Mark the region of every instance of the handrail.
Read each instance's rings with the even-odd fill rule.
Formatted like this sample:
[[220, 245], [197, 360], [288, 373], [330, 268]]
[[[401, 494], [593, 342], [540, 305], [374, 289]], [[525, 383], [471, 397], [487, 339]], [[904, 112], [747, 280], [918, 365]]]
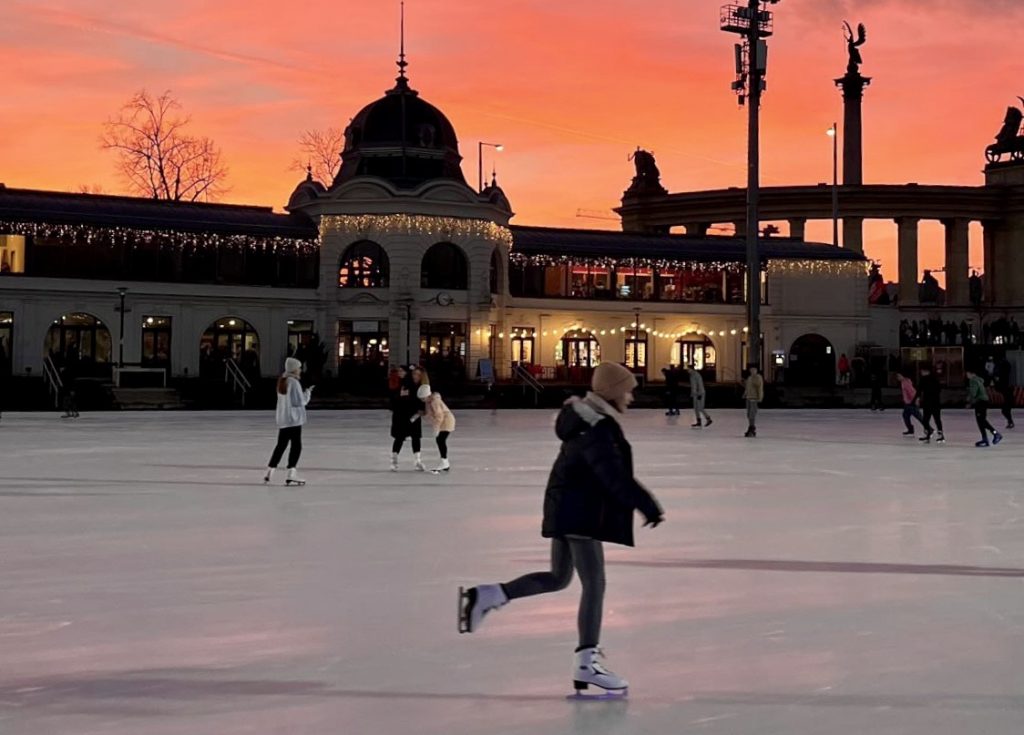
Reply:
[[233, 382], [232, 390], [240, 392], [242, 405], [244, 406], [247, 393], [252, 387], [250, 382], [234, 359], [230, 358], [224, 358], [225, 370], [225, 384], [232, 378]]
[[530, 372], [522, 363], [517, 363], [513, 368], [513, 375], [521, 380], [524, 386], [531, 388], [534, 392], [535, 405], [538, 402], [540, 397], [543, 393], [544, 387]]
[[44, 380], [47, 385], [48, 391], [53, 394], [55, 408], [59, 408], [60, 404], [60, 399], [63, 389], [63, 382], [57, 369], [50, 356], [48, 355], [43, 357], [43, 368]]

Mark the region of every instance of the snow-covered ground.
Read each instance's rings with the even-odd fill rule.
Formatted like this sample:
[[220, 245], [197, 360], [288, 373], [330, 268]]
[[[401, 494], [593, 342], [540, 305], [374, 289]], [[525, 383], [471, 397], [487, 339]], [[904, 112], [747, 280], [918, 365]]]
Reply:
[[276, 433], [269, 413], [106, 413], [63, 422], [54, 415], [5, 414], [0, 423], [0, 732], [4, 735], [273, 735], [422, 735], [651, 733], [944, 735], [1020, 733], [1024, 717], [1024, 434], [989, 450], [976, 450], [972, 415], [947, 412], [947, 446], [904, 440], [898, 413], [775, 411], [763, 412], [758, 440], [743, 440], [740, 411], [720, 411], [711, 430], [691, 431], [687, 413], [673, 426], [657, 411], [634, 412], [626, 420], [640, 478], [661, 498], [668, 521], [657, 530], [639, 530], [636, 550], [610, 546], [604, 642], [612, 667], [629, 678], [632, 692], [627, 702], [568, 702], [578, 589], [516, 602], [499, 611], [473, 636], [456, 633], [457, 585], [506, 579], [546, 566], [548, 550], [538, 531], [546, 473], [557, 449], [549, 412], [462, 412], [451, 444], [453, 471], [446, 477], [412, 472], [407, 449], [400, 474], [387, 472], [388, 417], [385, 412], [312, 412], [301, 467], [309, 483], [305, 488], [263, 487], [260, 477]]

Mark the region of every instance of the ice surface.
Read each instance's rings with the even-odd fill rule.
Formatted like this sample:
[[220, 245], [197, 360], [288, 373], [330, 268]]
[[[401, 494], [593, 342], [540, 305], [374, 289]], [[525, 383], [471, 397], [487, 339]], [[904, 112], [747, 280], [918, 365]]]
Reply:
[[640, 476], [665, 505], [668, 521], [656, 530], [638, 530], [638, 549], [610, 547], [604, 642], [612, 668], [631, 680], [628, 702], [568, 703], [578, 585], [556, 595], [516, 601], [491, 616], [477, 635], [456, 634], [457, 585], [502, 580], [545, 566], [549, 549], [538, 533], [543, 486], [557, 448], [549, 412], [460, 412], [451, 444], [453, 471], [447, 476], [413, 473], [407, 449], [398, 475], [387, 472], [388, 417], [385, 412], [312, 412], [301, 467], [309, 483], [305, 488], [263, 487], [260, 477], [275, 434], [270, 413], [107, 413], [64, 422], [52, 414], [5, 414], [0, 425], [0, 729], [3, 735], [443, 734], [522, 733], [916, 734], [1019, 733], [1024, 729], [1024, 437], [976, 451], [972, 416], [948, 411], [946, 447], [903, 440], [897, 413], [763, 411], [758, 440], [744, 440], [741, 413], [720, 411], [711, 430], [691, 431], [687, 413], [673, 426], [657, 411], [634, 412], [626, 421]]

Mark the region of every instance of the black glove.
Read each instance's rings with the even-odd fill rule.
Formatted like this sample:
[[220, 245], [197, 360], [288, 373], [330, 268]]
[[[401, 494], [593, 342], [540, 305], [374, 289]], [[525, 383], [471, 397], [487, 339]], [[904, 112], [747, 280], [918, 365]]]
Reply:
[[655, 528], [659, 525], [665, 521], [664, 516], [663, 515], [653, 518], [648, 518], [643, 525], [646, 527]]

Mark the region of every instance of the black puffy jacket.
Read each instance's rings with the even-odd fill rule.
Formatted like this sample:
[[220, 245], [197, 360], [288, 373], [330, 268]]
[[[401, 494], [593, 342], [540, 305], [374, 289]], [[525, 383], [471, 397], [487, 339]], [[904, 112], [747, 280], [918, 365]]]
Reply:
[[603, 402], [589, 397], [585, 401], [575, 397], [565, 404], [556, 421], [556, 434], [562, 441], [561, 449], [550, 474], [545, 495], [542, 535], [549, 538], [576, 535], [629, 546], [634, 546], [633, 525], [633, 511], [640, 511], [648, 521], [662, 517], [662, 510], [655, 499], [633, 476], [632, 451], [618, 422], [608, 414]]

